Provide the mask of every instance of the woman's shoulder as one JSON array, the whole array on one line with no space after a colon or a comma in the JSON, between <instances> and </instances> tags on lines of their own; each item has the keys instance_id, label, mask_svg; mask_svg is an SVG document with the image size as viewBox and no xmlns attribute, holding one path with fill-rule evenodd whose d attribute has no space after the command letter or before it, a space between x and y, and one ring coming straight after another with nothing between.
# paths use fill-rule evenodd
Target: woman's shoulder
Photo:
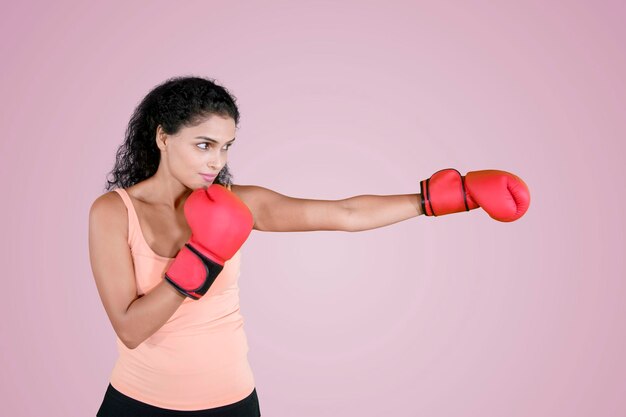
<instances>
[{"instance_id":1,"label":"woman's shoulder","mask_svg":"<svg viewBox=\"0 0 626 417\"><path fill-rule=\"evenodd\" d=\"M234 193L245 203L247 204L254 200L254 197L257 193L257 186L251 185L231 184L229 189Z\"/></svg>"},{"instance_id":2,"label":"woman's shoulder","mask_svg":"<svg viewBox=\"0 0 626 417\"><path fill-rule=\"evenodd\" d=\"M89 216L92 221L111 221L115 221L117 220L125 223L126 219L126 206L120 194L116 190L111 190L101 195L94 200L90 208Z\"/></svg>"},{"instance_id":3,"label":"woman's shoulder","mask_svg":"<svg viewBox=\"0 0 626 417\"><path fill-rule=\"evenodd\" d=\"M149 204L148 199L145 198L145 194L149 194L149 188L144 186L145 180L125 188L119 187L103 194L97 198L94 202L108 207L113 209L117 209L123 212L126 210L126 206L125 199L135 202L136 201Z\"/></svg>"},{"instance_id":4,"label":"woman's shoulder","mask_svg":"<svg viewBox=\"0 0 626 417\"><path fill-rule=\"evenodd\" d=\"M108 208L111 207L119 207L120 203L121 203L123 207L123 200L119 192L115 190L111 190L106 192L99 196L93 201L92 206L99 206L97 207L103 206Z\"/></svg>"},{"instance_id":5,"label":"woman's shoulder","mask_svg":"<svg viewBox=\"0 0 626 417\"><path fill-rule=\"evenodd\" d=\"M263 192L264 188L259 186L253 185L232 184L231 191L249 208L253 215L256 220L262 203L263 196Z\"/></svg>"}]
</instances>

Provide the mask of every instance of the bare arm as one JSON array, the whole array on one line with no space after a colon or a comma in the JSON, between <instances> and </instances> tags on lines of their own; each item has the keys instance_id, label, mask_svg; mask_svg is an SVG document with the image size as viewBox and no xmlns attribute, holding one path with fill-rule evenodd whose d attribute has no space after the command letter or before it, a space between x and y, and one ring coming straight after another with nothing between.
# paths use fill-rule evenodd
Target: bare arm
<instances>
[{"instance_id":1,"label":"bare arm","mask_svg":"<svg viewBox=\"0 0 626 417\"><path fill-rule=\"evenodd\" d=\"M420 203L420 194L406 194L402 195L361 195L348 198L345 202L349 212L348 223L348 227L349 231L361 231L373 229L392 224L423 214Z\"/></svg>"},{"instance_id":2,"label":"bare arm","mask_svg":"<svg viewBox=\"0 0 626 417\"><path fill-rule=\"evenodd\" d=\"M157 285L147 294L134 300L130 305L125 314L125 331L128 336L126 345L131 349L135 348L161 328L180 306L186 297L179 293L174 287L164 280Z\"/></svg>"},{"instance_id":3,"label":"bare arm","mask_svg":"<svg viewBox=\"0 0 626 417\"><path fill-rule=\"evenodd\" d=\"M420 194L390 195L361 195L339 200L315 200L290 197L260 186L244 185L233 185L233 189L240 196L253 212L255 220L254 229L262 231L283 232L306 231L361 231L385 226L423 214L421 210Z\"/></svg>"},{"instance_id":4,"label":"bare arm","mask_svg":"<svg viewBox=\"0 0 626 417\"><path fill-rule=\"evenodd\" d=\"M264 187L249 185L233 185L232 188L250 209L255 220L253 230L279 232L330 231L347 231L348 211L344 200L321 200L290 197Z\"/></svg>"},{"instance_id":5,"label":"bare arm","mask_svg":"<svg viewBox=\"0 0 626 417\"><path fill-rule=\"evenodd\" d=\"M149 293L141 297L137 296L133 263L128 242L128 219L125 206L117 193L111 192L99 197L92 205L89 215L89 251L92 270L96 285L105 310L116 333L120 339L128 348L133 349L157 331L173 314L182 303L185 297L177 292L170 284L164 281L155 286Z\"/></svg>"}]
</instances>

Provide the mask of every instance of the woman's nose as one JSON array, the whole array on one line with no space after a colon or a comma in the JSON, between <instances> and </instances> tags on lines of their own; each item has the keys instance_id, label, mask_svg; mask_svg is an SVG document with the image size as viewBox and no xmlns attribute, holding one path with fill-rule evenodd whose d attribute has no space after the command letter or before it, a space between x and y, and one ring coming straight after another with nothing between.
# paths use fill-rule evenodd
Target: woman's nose
<instances>
[{"instance_id":1,"label":"woman's nose","mask_svg":"<svg viewBox=\"0 0 626 417\"><path fill-rule=\"evenodd\" d=\"M212 154L211 157L207 163L207 166L214 172L220 167L222 166L222 161L223 157L219 152L216 154Z\"/></svg>"}]
</instances>

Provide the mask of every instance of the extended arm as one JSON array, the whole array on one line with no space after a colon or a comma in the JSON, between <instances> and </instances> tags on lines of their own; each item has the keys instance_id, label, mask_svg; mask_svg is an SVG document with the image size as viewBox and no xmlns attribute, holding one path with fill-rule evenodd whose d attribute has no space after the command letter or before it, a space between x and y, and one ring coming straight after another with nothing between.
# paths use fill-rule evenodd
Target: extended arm
<instances>
[{"instance_id":1,"label":"extended arm","mask_svg":"<svg viewBox=\"0 0 626 417\"><path fill-rule=\"evenodd\" d=\"M248 185L232 185L234 189L250 208L254 215L254 229L261 231L284 232L323 231L357 231L371 229L395 223L421 214L419 203L419 194L393 195L382 196L372 195L363 195L337 200L316 200L290 197L263 187Z\"/></svg>"},{"instance_id":2,"label":"extended arm","mask_svg":"<svg viewBox=\"0 0 626 417\"><path fill-rule=\"evenodd\" d=\"M437 172L427 179L420 182L420 193L395 195L361 195L339 200L319 200L295 198L283 195L267 188L256 186L232 185L254 214L254 230L283 232L328 230L339 231L360 231L373 229L392 224L421 215L438 216L467 211L481 207L495 220L506 222L514 221L524 215L529 206L530 198L528 187L519 177L505 171L493 170L474 171L467 174L467 178L454 169L449 168Z\"/></svg>"},{"instance_id":3,"label":"extended arm","mask_svg":"<svg viewBox=\"0 0 626 417\"><path fill-rule=\"evenodd\" d=\"M402 195L361 195L349 198L344 201L349 211L348 222L348 231L361 231L373 229L389 225L421 215L420 194L404 194Z\"/></svg>"}]
</instances>

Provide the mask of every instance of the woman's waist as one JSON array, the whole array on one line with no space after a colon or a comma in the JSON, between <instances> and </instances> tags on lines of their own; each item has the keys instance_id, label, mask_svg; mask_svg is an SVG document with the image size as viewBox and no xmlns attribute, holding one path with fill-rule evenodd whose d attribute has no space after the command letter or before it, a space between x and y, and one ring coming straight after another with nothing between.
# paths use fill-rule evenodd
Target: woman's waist
<instances>
[{"instance_id":1,"label":"woman's waist","mask_svg":"<svg viewBox=\"0 0 626 417\"><path fill-rule=\"evenodd\" d=\"M255 386L253 373L246 357L241 356L233 361L222 362L224 358L213 358L211 367L203 367L201 362L191 369L186 366L170 369L132 365L121 357L115 365L110 380L111 384L125 394L146 403L165 408L185 410L192 410L210 408L232 403L245 397Z\"/></svg>"},{"instance_id":2,"label":"woman's waist","mask_svg":"<svg viewBox=\"0 0 626 417\"><path fill-rule=\"evenodd\" d=\"M145 370L162 374L181 374L213 371L247 359L247 355L249 348L246 335L242 325L233 322L231 327L222 326L221 332L208 330L203 332L199 329L192 329L188 332L156 334L147 339L134 349L128 349L118 338L119 366L139 372Z\"/></svg>"}]
</instances>

